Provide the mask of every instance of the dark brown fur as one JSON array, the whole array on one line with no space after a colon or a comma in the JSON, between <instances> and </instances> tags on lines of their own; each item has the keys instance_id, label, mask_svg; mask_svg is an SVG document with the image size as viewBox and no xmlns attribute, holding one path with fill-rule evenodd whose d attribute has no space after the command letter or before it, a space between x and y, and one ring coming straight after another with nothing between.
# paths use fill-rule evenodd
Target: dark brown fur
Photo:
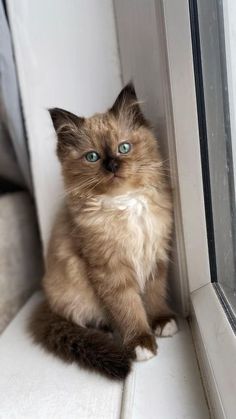
<instances>
[{"instance_id":1,"label":"dark brown fur","mask_svg":"<svg viewBox=\"0 0 236 419\"><path fill-rule=\"evenodd\" d=\"M63 360L67 362L75 362L89 370L96 370L110 378L117 379L122 379L126 377L130 370L131 364L130 360L133 356L132 351L128 351L117 341L101 330L90 328L85 328L77 325L54 313L50 308L47 302L43 302L35 311L30 322L30 330L36 343L43 345L46 350L55 354Z\"/></svg>"}]
</instances>

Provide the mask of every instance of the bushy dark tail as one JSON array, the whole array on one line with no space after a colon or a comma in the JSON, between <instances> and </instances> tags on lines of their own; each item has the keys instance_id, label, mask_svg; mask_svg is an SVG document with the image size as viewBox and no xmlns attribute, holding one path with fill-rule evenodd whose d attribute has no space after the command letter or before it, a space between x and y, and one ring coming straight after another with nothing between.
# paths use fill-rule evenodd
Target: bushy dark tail
<instances>
[{"instance_id":1,"label":"bushy dark tail","mask_svg":"<svg viewBox=\"0 0 236 419\"><path fill-rule=\"evenodd\" d=\"M88 369L97 371L108 377L115 379L124 379L130 371L131 363L131 355L107 334L105 332L95 329L81 327L73 323L54 313L46 302L43 302L36 310L33 315L30 322L30 331L36 343L40 343L46 349L68 362L75 362Z\"/></svg>"}]
</instances>

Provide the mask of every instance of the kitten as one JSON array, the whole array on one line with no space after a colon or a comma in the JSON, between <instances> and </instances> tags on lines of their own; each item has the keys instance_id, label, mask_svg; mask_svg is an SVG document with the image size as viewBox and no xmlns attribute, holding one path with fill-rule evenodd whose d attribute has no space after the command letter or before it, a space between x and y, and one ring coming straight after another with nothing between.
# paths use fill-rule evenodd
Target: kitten
<instances>
[{"instance_id":1,"label":"kitten","mask_svg":"<svg viewBox=\"0 0 236 419\"><path fill-rule=\"evenodd\" d=\"M167 297L167 277L168 257L172 228L172 202L157 142L139 107L133 86L129 84L121 92L110 111L85 119L61 109L51 109L50 113L57 135L57 153L62 166L66 195L65 203L57 219L52 233L47 257L46 272L43 283L47 301L34 314L31 325L35 340L65 360L74 361L88 368L96 370L110 377L121 379L128 374L132 359L142 360L150 358L157 353L156 335L172 335L178 330Z\"/></svg>"}]
</instances>

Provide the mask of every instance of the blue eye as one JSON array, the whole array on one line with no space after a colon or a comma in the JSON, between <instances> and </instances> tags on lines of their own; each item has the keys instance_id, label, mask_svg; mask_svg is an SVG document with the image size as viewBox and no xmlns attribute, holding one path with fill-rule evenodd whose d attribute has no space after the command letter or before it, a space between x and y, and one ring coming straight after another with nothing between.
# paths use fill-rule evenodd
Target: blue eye
<instances>
[{"instance_id":1,"label":"blue eye","mask_svg":"<svg viewBox=\"0 0 236 419\"><path fill-rule=\"evenodd\" d=\"M119 145L118 149L121 154L126 154L130 151L131 147L130 143L123 143Z\"/></svg>"},{"instance_id":2,"label":"blue eye","mask_svg":"<svg viewBox=\"0 0 236 419\"><path fill-rule=\"evenodd\" d=\"M98 153L94 151L90 151L92 152L88 152L85 156L86 160L90 162L95 162L100 159L100 157Z\"/></svg>"}]
</instances>

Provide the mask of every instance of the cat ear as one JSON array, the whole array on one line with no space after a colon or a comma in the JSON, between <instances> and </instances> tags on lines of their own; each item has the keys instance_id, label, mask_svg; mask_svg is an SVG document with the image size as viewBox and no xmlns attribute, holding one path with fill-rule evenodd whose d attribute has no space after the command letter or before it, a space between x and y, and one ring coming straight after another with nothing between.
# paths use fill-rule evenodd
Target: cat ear
<instances>
[{"instance_id":1,"label":"cat ear","mask_svg":"<svg viewBox=\"0 0 236 419\"><path fill-rule=\"evenodd\" d=\"M78 117L72 113L60 108L54 108L48 109L58 138L57 151L59 158L63 158L70 150L75 148L78 143L79 130L80 130L85 120L85 118Z\"/></svg>"},{"instance_id":2,"label":"cat ear","mask_svg":"<svg viewBox=\"0 0 236 419\"><path fill-rule=\"evenodd\" d=\"M140 107L133 84L131 82L125 86L121 91L110 110L110 111L116 118L123 114L127 114L132 117L134 124L143 125L148 126L148 123L143 114Z\"/></svg>"}]
</instances>

